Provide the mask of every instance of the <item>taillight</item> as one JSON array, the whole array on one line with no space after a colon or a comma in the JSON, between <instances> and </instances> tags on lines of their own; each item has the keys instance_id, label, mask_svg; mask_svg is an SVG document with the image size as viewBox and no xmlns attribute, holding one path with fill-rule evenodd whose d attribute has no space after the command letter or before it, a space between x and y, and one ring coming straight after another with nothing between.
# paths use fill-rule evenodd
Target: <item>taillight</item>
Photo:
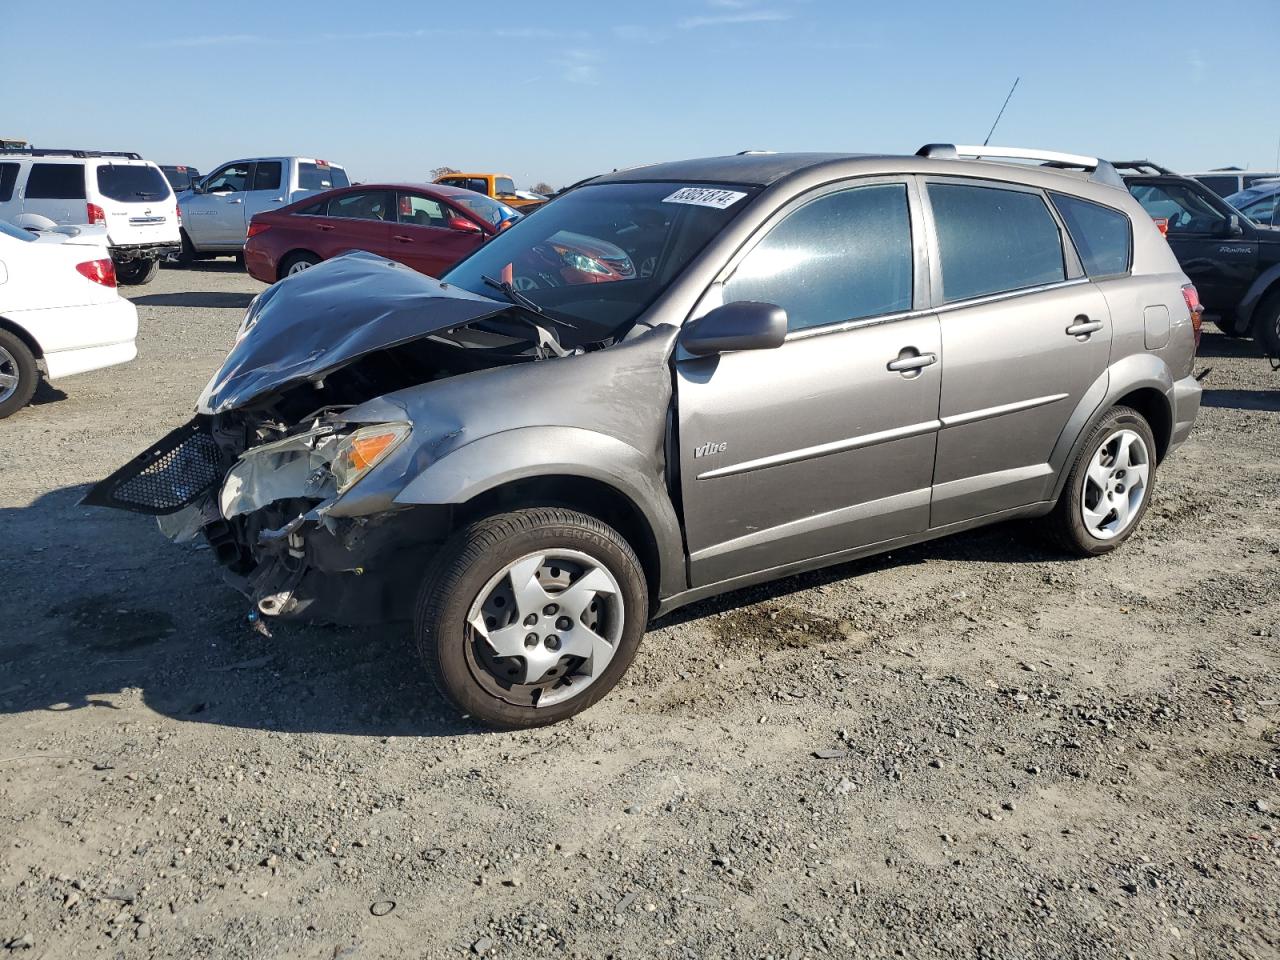
<instances>
[{"instance_id":1,"label":"taillight","mask_svg":"<svg viewBox=\"0 0 1280 960\"><path fill-rule=\"evenodd\" d=\"M105 225L106 219L104 210L96 204L92 203L87 203L87 222L92 225L100 224Z\"/></svg>"},{"instance_id":2,"label":"taillight","mask_svg":"<svg viewBox=\"0 0 1280 960\"><path fill-rule=\"evenodd\" d=\"M1198 350L1201 338L1203 307L1194 284L1187 284L1182 287L1182 293L1189 312L1192 325L1195 344Z\"/></svg>"},{"instance_id":3,"label":"taillight","mask_svg":"<svg viewBox=\"0 0 1280 960\"><path fill-rule=\"evenodd\" d=\"M255 219L250 222L247 233L247 238L251 238L266 231L269 227L269 224L263 223Z\"/></svg>"},{"instance_id":4,"label":"taillight","mask_svg":"<svg viewBox=\"0 0 1280 960\"><path fill-rule=\"evenodd\" d=\"M181 226L182 220L182 213L181 209L180 204L175 204L175 210L176 220L179 226Z\"/></svg>"},{"instance_id":5,"label":"taillight","mask_svg":"<svg viewBox=\"0 0 1280 960\"><path fill-rule=\"evenodd\" d=\"M108 258L82 262L76 265L76 270L83 276L91 281L107 287L117 287L117 279L112 260Z\"/></svg>"},{"instance_id":6,"label":"taillight","mask_svg":"<svg viewBox=\"0 0 1280 960\"><path fill-rule=\"evenodd\" d=\"M1168 219L1163 217L1154 217L1153 220L1157 228L1161 235L1167 237L1168 233Z\"/></svg>"}]
</instances>

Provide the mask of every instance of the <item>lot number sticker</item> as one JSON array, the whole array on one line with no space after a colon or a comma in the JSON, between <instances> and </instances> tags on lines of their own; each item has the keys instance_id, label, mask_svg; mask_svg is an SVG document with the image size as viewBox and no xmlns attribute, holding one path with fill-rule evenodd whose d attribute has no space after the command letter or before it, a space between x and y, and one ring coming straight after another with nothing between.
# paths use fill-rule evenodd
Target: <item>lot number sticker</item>
<instances>
[{"instance_id":1,"label":"lot number sticker","mask_svg":"<svg viewBox=\"0 0 1280 960\"><path fill-rule=\"evenodd\" d=\"M746 196L746 193L720 189L688 187L679 190L665 198L663 202L711 207L717 209L725 209Z\"/></svg>"}]
</instances>

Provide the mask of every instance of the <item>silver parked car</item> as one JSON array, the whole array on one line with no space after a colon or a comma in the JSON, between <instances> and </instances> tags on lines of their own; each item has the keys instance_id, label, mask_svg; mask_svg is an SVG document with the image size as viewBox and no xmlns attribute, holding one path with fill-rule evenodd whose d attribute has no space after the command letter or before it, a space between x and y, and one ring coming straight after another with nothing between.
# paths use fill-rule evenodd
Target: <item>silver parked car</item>
<instances>
[{"instance_id":1,"label":"silver parked car","mask_svg":"<svg viewBox=\"0 0 1280 960\"><path fill-rule=\"evenodd\" d=\"M522 727L562 720L602 698L628 668L649 619L714 594L1013 517L1041 517L1063 548L1088 557L1115 549L1134 532L1152 498L1158 465L1189 434L1201 397L1192 369L1199 324L1198 301L1163 237L1106 162L1064 154L931 144L914 157L753 154L664 164L606 175L574 189L491 240L438 281L367 253L343 255L268 288L249 309L233 349L198 401L197 417L95 487L86 501L160 515L162 528L177 539L201 534L252 604L251 617L381 620L412 616L420 656L446 696L464 712L498 726Z\"/></svg>"}]
</instances>

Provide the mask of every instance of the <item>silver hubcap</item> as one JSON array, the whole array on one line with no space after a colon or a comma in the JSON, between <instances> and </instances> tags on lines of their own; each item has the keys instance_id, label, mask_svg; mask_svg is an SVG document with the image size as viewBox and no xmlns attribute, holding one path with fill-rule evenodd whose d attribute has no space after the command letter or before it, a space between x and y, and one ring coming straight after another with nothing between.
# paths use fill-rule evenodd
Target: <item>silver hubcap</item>
<instances>
[{"instance_id":1,"label":"silver hubcap","mask_svg":"<svg viewBox=\"0 0 1280 960\"><path fill-rule=\"evenodd\" d=\"M0 347L0 404L6 401L18 390L19 378L19 370L15 359L12 354L3 347Z\"/></svg>"},{"instance_id":2,"label":"silver hubcap","mask_svg":"<svg viewBox=\"0 0 1280 960\"><path fill-rule=\"evenodd\" d=\"M492 694L517 705L546 707L578 695L602 674L618 649L626 619L621 589L608 569L586 554L569 549L531 553L512 562L488 581L473 603L467 616L470 662L477 679Z\"/></svg>"},{"instance_id":3,"label":"silver hubcap","mask_svg":"<svg viewBox=\"0 0 1280 960\"><path fill-rule=\"evenodd\" d=\"M309 261L302 260L292 263L287 271L287 275L293 275L304 271L308 269L313 265Z\"/></svg>"},{"instance_id":4,"label":"silver hubcap","mask_svg":"<svg viewBox=\"0 0 1280 960\"><path fill-rule=\"evenodd\" d=\"M1134 431L1126 429L1110 434L1091 457L1081 495L1081 505L1084 524L1090 535L1100 540L1109 540L1121 534L1130 526L1137 515L1147 494L1150 465L1148 449L1142 437Z\"/></svg>"}]
</instances>

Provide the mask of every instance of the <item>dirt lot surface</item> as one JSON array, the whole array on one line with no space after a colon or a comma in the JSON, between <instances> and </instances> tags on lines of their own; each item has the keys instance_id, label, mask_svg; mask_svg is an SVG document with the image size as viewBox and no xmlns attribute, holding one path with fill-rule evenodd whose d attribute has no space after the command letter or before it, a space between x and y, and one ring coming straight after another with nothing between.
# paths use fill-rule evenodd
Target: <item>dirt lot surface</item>
<instances>
[{"instance_id":1,"label":"dirt lot surface","mask_svg":"<svg viewBox=\"0 0 1280 960\"><path fill-rule=\"evenodd\" d=\"M0 946L21 957L559 957L1278 957L1280 946L1280 376L1243 345L1206 330L1202 364L1214 367L1196 433L1160 471L1156 500L1136 538L1114 556L1087 562L1062 559L1024 525L1006 525L704 603L655 625L622 686L584 717L530 734L487 733L450 714L418 669L405 631L280 626L271 641L246 628L246 602L219 581L210 551L167 543L148 518L76 506L85 488L189 416L195 397L224 354L256 284L224 261L129 290L141 312L138 361L66 381L0 427Z\"/></svg>"}]
</instances>

